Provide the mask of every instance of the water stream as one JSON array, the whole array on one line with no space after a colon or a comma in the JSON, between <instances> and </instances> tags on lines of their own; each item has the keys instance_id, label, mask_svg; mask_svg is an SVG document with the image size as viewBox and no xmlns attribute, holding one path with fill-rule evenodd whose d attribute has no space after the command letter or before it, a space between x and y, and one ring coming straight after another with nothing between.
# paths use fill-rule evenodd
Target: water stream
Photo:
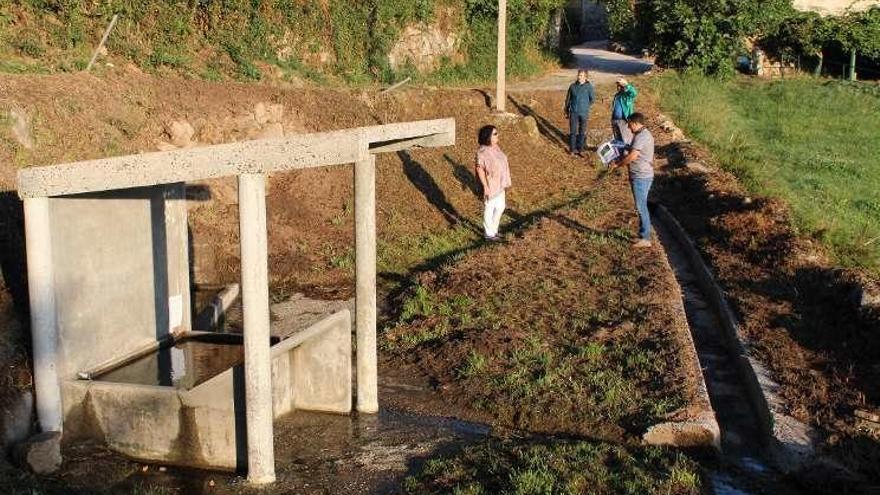
<instances>
[{"instance_id":1,"label":"water stream","mask_svg":"<svg viewBox=\"0 0 880 495\"><path fill-rule=\"evenodd\" d=\"M694 269L683 248L672 233L669 226L657 220L654 224L671 266L681 288L684 305L713 409L721 429L722 453L717 464L710 469L714 492L719 495L747 495L764 493L781 494L797 494L802 493L767 464L758 421L732 355L726 345L720 318L701 289Z\"/></svg>"}]
</instances>

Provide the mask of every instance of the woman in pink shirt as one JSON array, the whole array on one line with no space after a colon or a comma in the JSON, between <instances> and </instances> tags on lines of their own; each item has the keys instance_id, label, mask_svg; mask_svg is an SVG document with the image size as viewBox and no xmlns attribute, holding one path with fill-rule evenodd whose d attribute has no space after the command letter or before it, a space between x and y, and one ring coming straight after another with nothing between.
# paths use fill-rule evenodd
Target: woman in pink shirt
<instances>
[{"instance_id":1,"label":"woman in pink shirt","mask_svg":"<svg viewBox=\"0 0 880 495\"><path fill-rule=\"evenodd\" d=\"M508 159L498 145L499 138L497 127L488 124L480 129L478 135L479 147L476 154L476 174L483 188L485 239L497 242L500 221L505 208L505 189L511 186L511 180Z\"/></svg>"}]
</instances>

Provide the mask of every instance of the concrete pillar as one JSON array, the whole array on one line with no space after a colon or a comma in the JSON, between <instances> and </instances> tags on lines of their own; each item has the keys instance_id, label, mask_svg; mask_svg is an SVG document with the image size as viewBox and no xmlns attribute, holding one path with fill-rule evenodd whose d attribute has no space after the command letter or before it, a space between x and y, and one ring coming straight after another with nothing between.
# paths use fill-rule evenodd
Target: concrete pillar
<instances>
[{"instance_id":1,"label":"concrete pillar","mask_svg":"<svg viewBox=\"0 0 880 495\"><path fill-rule=\"evenodd\" d=\"M507 16L507 4L506 0L499 0L498 25L497 64L496 109L500 112L505 112L506 108L506 38Z\"/></svg>"},{"instance_id":2,"label":"concrete pillar","mask_svg":"<svg viewBox=\"0 0 880 495\"><path fill-rule=\"evenodd\" d=\"M240 227L242 302L243 306L245 383L248 480L256 485L275 482L273 427L273 407L271 382L270 327L268 287L268 268L265 188L265 174L242 174L238 180Z\"/></svg>"},{"instance_id":3,"label":"concrete pillar","mask_svg":"<svg viewBox=\"0 0 880 495\"><path fill-rule=\"evenodd\" d=\"M356 251L356 280L357 402L357 411L364 413L378 413L378 380L376 340L376 275L375 156L367 155L355 164L355 229Z\"/></svg>"},{"instance_id":4,"label":"concrete pillar","mask_svg":"<svg viewBox=\"0 0 880 495\"><path fill-rule=\"evenodd\" d=\"M38 420L42 431L62 431L63 416L60 387L57 371L58 359L58 331L51 243L49 198L40 197L24 199L28 280L34 367L34 377Z\"/></svg>"}]
</instances>

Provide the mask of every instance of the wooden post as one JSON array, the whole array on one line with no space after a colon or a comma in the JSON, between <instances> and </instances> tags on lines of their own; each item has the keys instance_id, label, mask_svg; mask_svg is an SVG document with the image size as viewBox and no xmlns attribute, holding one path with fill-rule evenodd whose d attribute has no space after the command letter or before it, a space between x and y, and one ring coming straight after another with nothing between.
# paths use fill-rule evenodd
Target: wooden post
<instances>
[{"instance_id":1,"label":"wooden post","mask_svg":"<svg viewBox=\"0 0 880 495\"><path fill-rule=\"evenodd\" d=\"M506 0L499 0L498 22L497 71L496 108L499 112L505 112L506 108L506 27L507 23L506 16L507 4Z\"/></svg>"}]
</instances>

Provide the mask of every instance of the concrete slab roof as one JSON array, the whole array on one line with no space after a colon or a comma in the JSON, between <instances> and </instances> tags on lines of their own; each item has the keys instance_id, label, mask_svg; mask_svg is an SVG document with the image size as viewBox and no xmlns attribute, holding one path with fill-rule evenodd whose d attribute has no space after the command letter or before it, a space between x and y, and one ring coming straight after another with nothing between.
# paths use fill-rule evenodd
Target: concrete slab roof
<instances>
[{"instance_id":1,"label":"concrete slab roof","mask_svg":"<svg viewBox=\"0 0 880 495\"><path fill-rule=\"evenodd\" d=\"M436 147L453 145L455 140L455 119L432 120L390 124L319 133L295 135L283 138L258 140L195 148L141 154L22 169L18 173L18 193L21 198L58 196L193 181L239 175L246 173L266 173L357 162L368 153L376 154L420 147Z\"/></svg>"}]
</instances>

